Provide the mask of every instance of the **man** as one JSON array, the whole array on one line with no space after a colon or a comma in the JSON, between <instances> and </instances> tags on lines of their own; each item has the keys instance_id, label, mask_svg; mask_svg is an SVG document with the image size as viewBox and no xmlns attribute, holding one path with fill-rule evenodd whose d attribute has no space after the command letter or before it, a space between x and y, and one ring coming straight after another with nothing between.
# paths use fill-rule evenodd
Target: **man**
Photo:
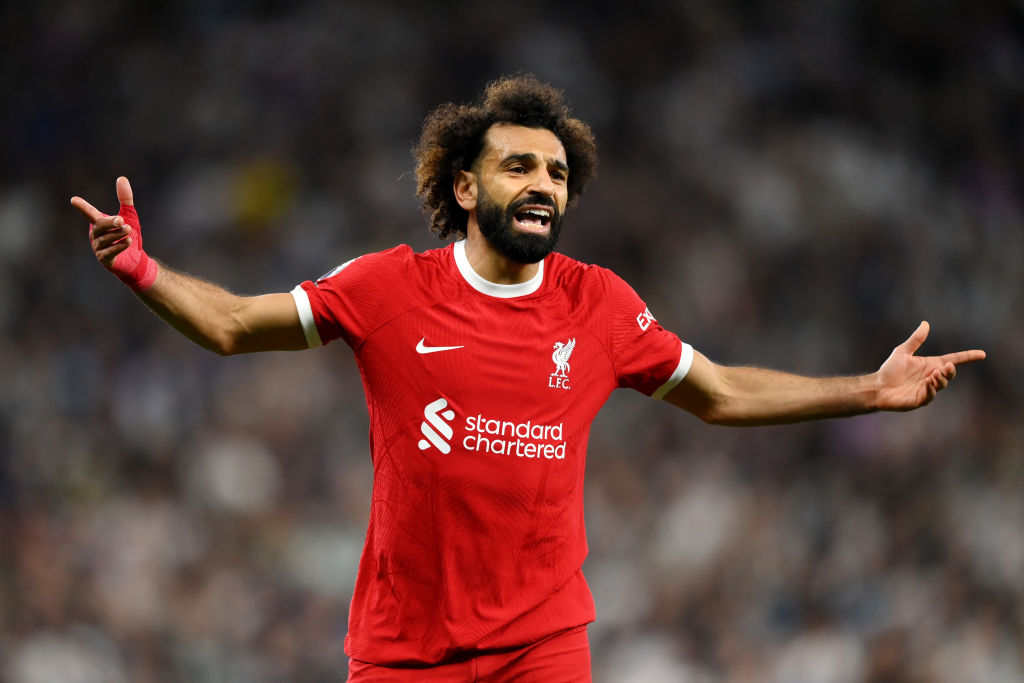
<instances>
[{"instance_id":1,"label":"man","mask_svg":"<svg viewBox=\"0 0 1024 683\"><path fill-rule=\"evenodd\" d=\"M809 378L769 370L717 365L659 325L641 299L615 274L553 252L566 208L582 191L597 165L590 128L571 116L560 92L527 76L493 82L474 106L443 105L428 116L416 151L418 188L438 236L462 238L443 248L414 254L407 245L357 258L290 292L243 298L153 261L144 253L130 185L123 176L116 181L120 214L107 217L78 196L71 201L90 221L92 246L99 261L132 288L147 305L187 337L220 354L316 347L340 337L352 348L362 374L370 418L374 481L370 521L351 607L347 645L351 681L590 681L590 659L585 628L594 618L594 603L580 569L586 555L582 495L586 446L591 422L613 389L625 386L670 402L713 424L773 424L886 410L910 410L926 404L956 375L956 365L985 358L979 349L926 358L913 355L929 333L925 322L873 374L846 378Z\"/></svg>"}]
</instances>

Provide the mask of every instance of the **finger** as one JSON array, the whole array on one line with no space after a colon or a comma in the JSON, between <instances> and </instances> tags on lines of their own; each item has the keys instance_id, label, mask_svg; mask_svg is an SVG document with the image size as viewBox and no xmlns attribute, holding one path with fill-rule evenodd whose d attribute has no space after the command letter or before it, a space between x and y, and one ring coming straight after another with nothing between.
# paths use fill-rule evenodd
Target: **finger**
<instances>
[{"instance_id":1,"label":"finger","mask_svg":"<svg viewBox=\"0 0 1024 683\"><path fill-rule=\"evenodd\" d=\"M922 321L920 325L900 347L908 353L913 354L921 347L927 337L931 327L927 321Z\"/></svg>"},{"instance_id":2,"label":"finger","mask_svg":"<svg viewBox=\"0 0 1024 683\"><path fill-rule=\"evenodd\" d=\"M96 224L105 215L88 202L80 197L75 196L70 199L71 205L78 209L91 224Z\"/></svg>"},{"instance_id":3,"label":"finger","mask_svg":"<svg viewBox=\"0 0 1024 683\"><path fill-rule=\"evenodd\" d=\"M116 182L116 192L120 204L128 206L133 206L133 193L128 179L124 176L119 176Z\"/></svg>"},{"instance_id":4,"label":"finger","mask_svg":"<svg viewBox=\"0 0 1024 683\"><path fill-rule=\"evenodd\" d=\"M940 360L956 365L979 361L985 359L987 355L985 351L976 349L951 353L943 355Z\"/></svg>"},{"instance_id":5,"label":"finger","mask_svg":"<svg viewBox=\"0 0 1024 683\"><path fill-rule=\"evenodd\" d=\"M100 236L108 234L113 234L122 235L127 233L128 229L123 218L119 216L112 216L102 215L91 227L90 234L94 239Z\"/></svg>"},{"instance_id":6,"label":"finger","mask_svg":"<svg viewBox=\"0 0 1024 683\"><path fill-rule=\"evenodd\" d=\"M123 225L119 227L100 232L94 230L92 238L92 242L94 250L98 251L126 239L130 233L128 226Z\"/></svg>"},{"instance_id":7,"label":"finger","mask_svg":"<svg viewBox=\"0 0 1024 683\"><path fill-rule=\"evenodd\" d=\"M102 249L96 250L96 258L102 263L106 265L111 264L116 257L130 246L131 242L130 237Z\"/></svg>"}]
</instances>

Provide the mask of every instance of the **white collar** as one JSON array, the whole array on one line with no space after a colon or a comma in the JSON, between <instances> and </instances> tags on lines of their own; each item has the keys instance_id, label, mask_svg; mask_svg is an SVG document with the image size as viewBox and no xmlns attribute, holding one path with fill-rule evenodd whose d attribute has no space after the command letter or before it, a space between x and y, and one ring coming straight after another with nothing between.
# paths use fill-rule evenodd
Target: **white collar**
<instances>
[{"instance_id":1,"label":"white collar","mask_svg":"<svg viewBox=\"0 0 1024 683\"><path fill-rule=\"evenodd\" d=\"M539 289L543 281L544 261L539 261L537 273L529 280L522 283L512 284L499 284L488 281L479 275L471 266L465 252L465 239L453 243L453 251L456 264L461 274L468 284L481 293L500 298L512 298L532 294Z\"/></svg>"}]
</instances>

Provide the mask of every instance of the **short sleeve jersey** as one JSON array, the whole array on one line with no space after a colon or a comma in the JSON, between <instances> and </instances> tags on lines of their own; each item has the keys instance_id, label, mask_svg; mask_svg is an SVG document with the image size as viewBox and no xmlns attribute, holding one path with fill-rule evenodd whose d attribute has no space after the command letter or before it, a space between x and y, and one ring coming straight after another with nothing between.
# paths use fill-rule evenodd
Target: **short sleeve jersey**
<instances>
[{"instance_id":1,"label":"short sleeve jersey","mask_svg":"<svg viewBox=\"0 0 1024 683\"><path fill-rule=\"evenodd\" d=\"M369 524L351 605L346 651L351 657L376 664L430 664L502 648L521 647L595 619L594 602L580 570L587 553L583 504L585 458L590 424L613 389L626 386L659 399L687 374L693 349L658 324L636 293L611 271L552 253L544 260L535 278L518 285L497 285L480 278L469 264L461 241L443 248L417 253L405 245L352 260L318 280L304 282L292 291L310 347L343 338L354 352L361 373L370 419L370 445L374 477Z\"/></svg>"}]
</instances>

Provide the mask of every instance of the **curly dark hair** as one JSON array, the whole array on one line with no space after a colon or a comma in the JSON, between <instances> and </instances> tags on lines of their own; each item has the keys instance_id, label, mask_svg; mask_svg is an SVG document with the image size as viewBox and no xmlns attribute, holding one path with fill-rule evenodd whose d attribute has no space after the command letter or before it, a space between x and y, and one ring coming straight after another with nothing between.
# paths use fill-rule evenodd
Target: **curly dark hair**
<instances>
[{"instance_id":1,"label":"curly dark hair","mask_svg":"<svg viewBox=\"0 0 1024 683\"><path fill-rule=\"evenodd\" d=\"M597 164L596 142L589 125L572 116L563 92L529 75L517 74L503 77L488 84L478 102L472 105L445 103L428 114L424 122L419 142L413 151L416 160L417 195L423 198L424 211L430 213L430 228L443 240L454 234L466 236L468 214L456 201L453 188L456 172L470 169L483 149L485 133L496 123L508 123L551 130L565 148L570 172L568 178L568 196L570 205L577 199L596 172Z\"/></svg>"}]
</instances>

